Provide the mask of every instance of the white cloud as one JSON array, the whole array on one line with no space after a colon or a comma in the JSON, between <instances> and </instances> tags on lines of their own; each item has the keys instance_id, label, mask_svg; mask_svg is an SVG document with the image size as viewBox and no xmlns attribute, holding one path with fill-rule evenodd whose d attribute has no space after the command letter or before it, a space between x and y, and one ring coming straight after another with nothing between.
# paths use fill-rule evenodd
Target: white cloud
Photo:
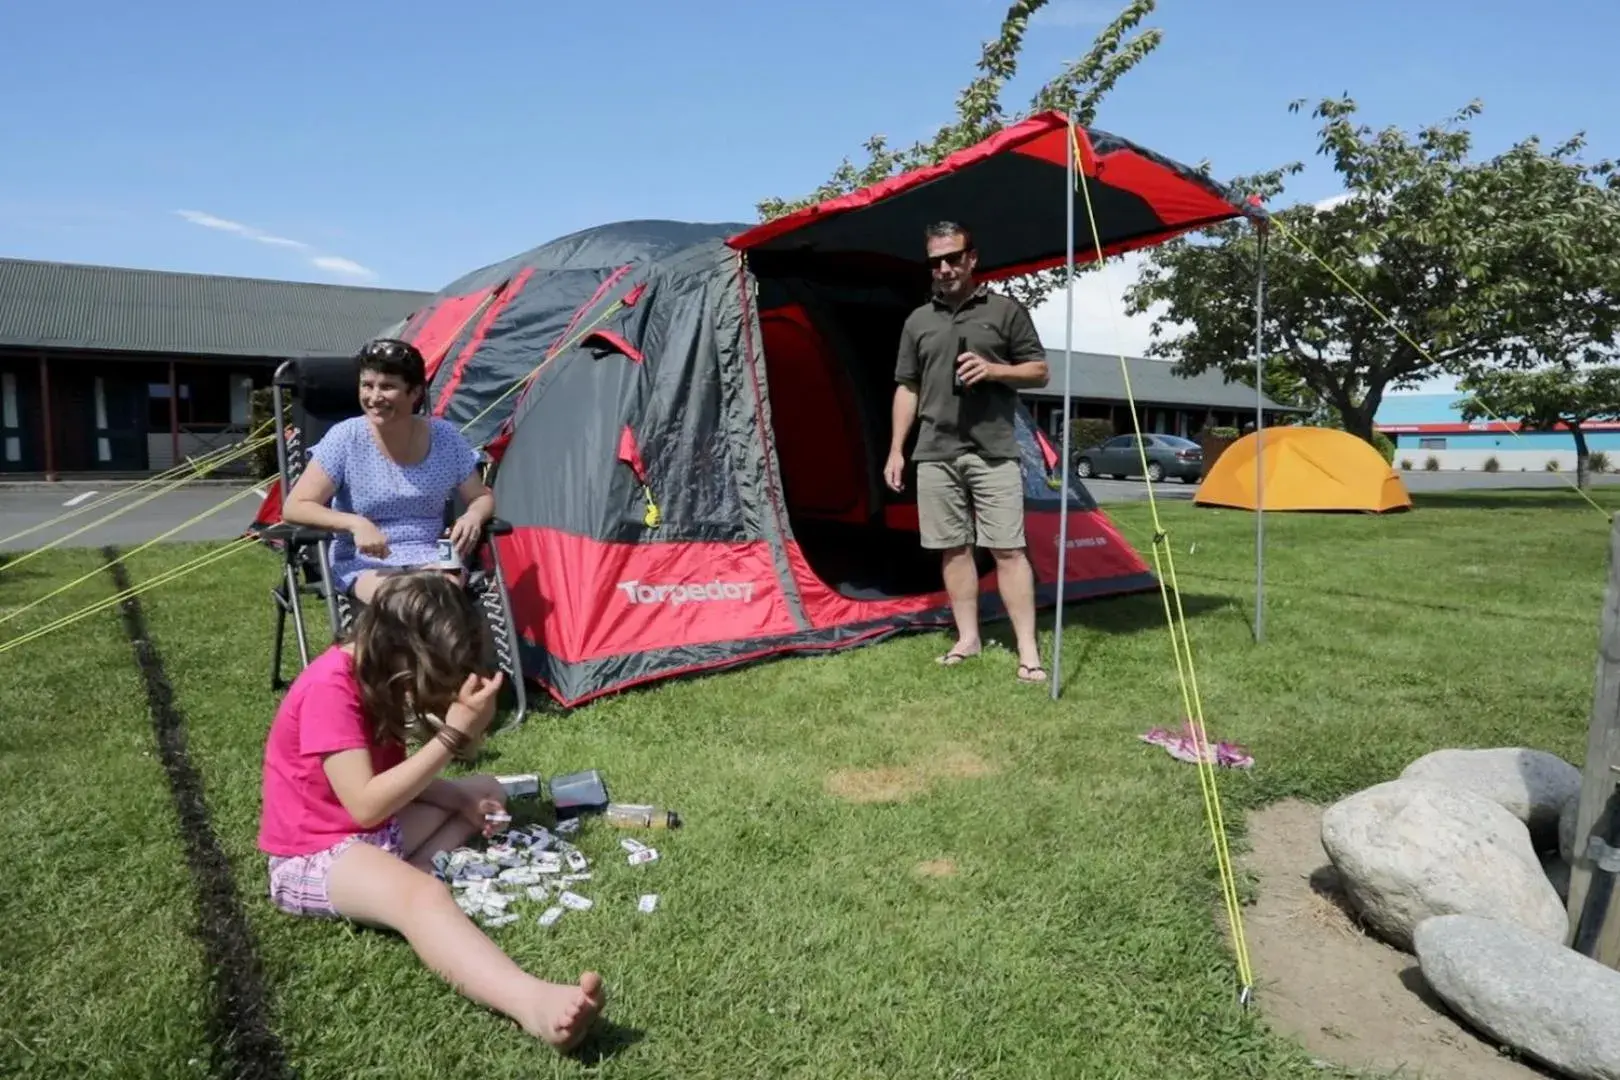
<instances>
[{"instance_id":1,"label":"white cloud","mask_svg":"<svg viewBox=\"0 0 1620 1080\"><path fill-rule=\"evenodd\" d=\"M309 261L318 268L332 272L356 277L369 278L375 277L375 273L366 267L352 260L338 256L316 256Z\"/></svg>"},{"instance_id":2,"label":"white cloud","mask_svg":"<svg viewBox=\"0 0 1620 1080\"><path fill-rule=\"evenodd\" d=\"M1136 280L1147 257L1142 252L1133 252L1107 259L1100 269L1077 274L1074 284L1073 350L1111 355L1143 356L1152 339L1151 330L1155 319L1163 316L1167 309L1160 303L1141 315L1126 314L1125 292ZM1050 349L1062 349L1065 343L1067 291L1061 287L1032 309L1031 315L1043 343ZM1179 326L1163 327L1163 335L1172 338L1179 336Z\"/></svg>"},{"instance_id":3,"label":"white cloud","mask_svg":"<svg viewBox=\"0 0 1620 1080\"><path fill-rule=\"evenodd\" d=\"M192 223L203 227L232 233L254 241L274 246L279 246L308 251L309 246L303 242L263 232L247 225L200 211L181 210L176 212L179 216Z\"/></svg>"},{"instance_id":4,"label":"white cloud","mask_svg":"<svg viewBox=\"0 0 1620 1080\"><path fill-rule=\"evenodd\" d=\"M315 249L305 242L265 232L249 225L199 210L176 210L177 216L198 226L239 236L258 243L309 253L308 263L318 269L351 277L372 278L376 276L372 270L350 259L341 256L315 253Z\"/></svg>"},{"instance_id":5,"label":"white cloud","mask_svg":"<svg viewBox=\"0 0 1620 1080\"><path fill-rule=\"evenodd\" d=\"M1157 303L1141 315L1127 315L1124 294L1136 282L1148 256L1145 250L1107 258L1101 270L1077 274L1074 289L1074 350L1108 355L1143 356L1152 341L1153 323L1167 314L1167 305ZM1051 349L1064 348L1066 292L1060 287L1030 312L1044 344ZM1352 193L1339 193L1313 203L1314 208L1324 211L1351 199ZM1188 328L1183 324L1168 324L1161 327L1160 340L1175 340Z\"/></svg>"}]
</instances>

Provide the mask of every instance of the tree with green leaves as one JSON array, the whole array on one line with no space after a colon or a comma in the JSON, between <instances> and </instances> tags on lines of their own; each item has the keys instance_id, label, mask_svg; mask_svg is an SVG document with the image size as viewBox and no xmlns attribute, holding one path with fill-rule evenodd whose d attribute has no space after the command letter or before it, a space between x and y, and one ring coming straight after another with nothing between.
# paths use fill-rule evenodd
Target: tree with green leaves
<instances>
[{"instance_id":1,"label":"tree with green leaves","mask_svg":"<svg viewBox=\"0 0 1620 1080\"><path fill-rule=\"evenodd\" d=\"M1620 198L1613 162L1581 163L1579 136L1546 152L1533 137L1486 161L1471 161L1467 121L1481 111L1476 101L1445 123L1415 133L1357 125L1353 99L1324 99L1312 113L1321 120L1318 151L1331 160L1345 191L1340 199L1272 211L1277 225L1264 231L1266 289L1263 326L1268 383L1290 375L1302 390L1295 403L1327 407L1346 430L1372 442L1372 421L1388 391L1413 387L1439 374L1465 375L1498 366L1526 367L1613 346L1620 323ZM1178 370L1189 375L1215 369L1252 386L1257 252L1263 234L1248 221L1236 221L1149 250L1144 271L1127 295L1127 309L1137 314L1160 302L1168 309L1154 324L1151 354L1178 358ZM1299 162L1231 183L1272 202L1282 193L1285 177L1303 170ZM1394 327L1355 295L1368 298Z\"/></svg>"},{"instance_id":2,"label":"tree with green leaves","mask_svg":"<svg viewBox=\"0 0 1620 1080\"><path fill-rule=\"evenodd\" d=\"M1026 111L1009 116L1000 100L1006 83L1013 78L1031 19L1049 0L1015 0L1009 6L996 39L984 43L975 78L958 94L955 120L941 127L930 140L902 149L891 148L885 136L875 134L863 145L867 161L859 166L846 157L826 182L809 194L795 199L769 198L756 205L762 220L769 220L879 182L891 176L934 163L1036 113L1052 110L1067 111L1082 125L1091 124L1104 97L1124 75L1149 55L1162 41L1162 30L1148 29L1132 34L1156 6L1156 0L1132 0L1098 36L1085 54L1067 64L1035 92ZM1032 307L1063 282L1063 270L1057 269L1006 281L1007 293Z\"/></svg>"},{"instance_id":3,"label":"tree with green leaves","mask_svg":"<svg viewBox=\"0 0 1620 1080\"><path fill-rule=\"evenodd\" d=\"M1463 419L1518 421L1526 431L1553 431L1562 426L1570 432L1576 447L1578 487L1588 487L1590 459L1585 426L1594 422L1620 420L1620 366L1576 367L1561 364L1534 370L1486 369L1463 379L1458 388L1468 395L1459 405Z\"/></svg>"}]
</instances>

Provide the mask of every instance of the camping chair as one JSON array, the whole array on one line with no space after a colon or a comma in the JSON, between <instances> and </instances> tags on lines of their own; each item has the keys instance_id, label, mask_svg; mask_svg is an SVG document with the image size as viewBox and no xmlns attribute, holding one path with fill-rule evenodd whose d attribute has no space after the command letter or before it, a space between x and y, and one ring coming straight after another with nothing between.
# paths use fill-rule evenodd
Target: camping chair
<instances>
[{"instance_id":1,"label":"camping chair","mask_svg":"<svg viewBox=\"0 0 1620 1080\"><path fill-rule=\"evenodd\" d=\"M316 356L285 360L272 378L272 413L281 425L276 445L281 496L283 501L301 476L311 449L334 424L360 413L354 362L352 356ZM282 579L271 592L275 608L275 636L271 666L271 688L283 688L282 663L286 624L290 615L302 666L310 663L310 648L300 597L317 597L325 606L333 638L350 630L359 602L335 587L330 570L334 531L279 522L259 529L259 539L283 553ZM489 627L494 661L514 697L515 712L505 726L520 725L526 712L526 694L509 596L493 537L510 533L511 525L497 517L486 524L476 549L466 561L469 592ZM459 495L453 495L446 505L445 522L448 526L459 509Z\"/></svg>"}]
</instances>

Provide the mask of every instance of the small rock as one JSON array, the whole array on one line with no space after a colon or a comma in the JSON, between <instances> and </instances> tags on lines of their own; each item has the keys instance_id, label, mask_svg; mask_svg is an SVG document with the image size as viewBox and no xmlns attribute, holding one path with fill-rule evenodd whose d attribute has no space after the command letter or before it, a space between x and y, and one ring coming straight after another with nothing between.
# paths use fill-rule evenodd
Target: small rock
<instances>
[{"instance_id":1,"label":"small rock","mask_svg":"<svg viewBox=\"0 0 1620 1080\"><path fill-rule=\"evenodd\" d=\"M1537 857L1524 824L1495 801L1466 791L1421 780L1396 780L1379 784L1341 800L1323 812L1320 838L1353 906L1379 937L1410 952L1412 931L1420 921L1434 915L1464 913L1509 920L1555 942L1562 942L1567 930L1567 914Z\"/></svg>"},{"instance_id":2,"label":"small rock","mask_svg":"<svg viewBox=\"0 0 1620 1080\"><path fill-rule=\"evenodd\" d=\"M1421 973L1438 996L1453 1010L1481 1032L1566 1075L1581 1080L1620 1080L1620 972L1511 923L1454 913L1426 919L1415 929L1414 940Z\"/></svg>"},{"instance_id":3,"label":"small rock","mask_svg":"<svg viewBox=\"0 0 1620 1080\"><path fill-rule=\"evenodd\" d=\"M1569 799L1578 796L1582 781L1581 771L1556 755L1540 750L1515 747L1480 749L1440 749L1414 760L1401 774L1401 779L1422 779L1462 788L1498 803L1525 823L1536 846L1551 847L1561 812Z\"/></svg>"}]
</instances>

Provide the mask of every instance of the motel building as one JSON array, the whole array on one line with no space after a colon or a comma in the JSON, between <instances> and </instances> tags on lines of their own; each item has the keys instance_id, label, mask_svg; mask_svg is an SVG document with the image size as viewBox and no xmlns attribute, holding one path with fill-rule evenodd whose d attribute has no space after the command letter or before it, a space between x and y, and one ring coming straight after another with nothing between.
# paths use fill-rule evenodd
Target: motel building
<instances>
[{"instance_id":1,"label":"motel building","mask_svg":"<svg viewBox=\"0 0 1620 1080\"><path fill-rule=\"evenodd\" d=\"M428 293L0 258L0 479L56 479L75 476L140 477L167 470L176 463L239 443L250 430L250 394L266 385L285 357L313 353L352 353L372 337L400 321L429 297Z\"/></svg>"},{"instance_id":2,"label":"motel building","mask_svg":"<svg viewBox=\"0 0 1620 1080\"><path fill-rule=\"evenodd\" d=\"M1374 428L1389 438L1395 446L1394 468L1421 471L1431 467L1428 461L1433 458L1439 471L1483 471L1492 457L1501 472L1543 472L1555 461L1559 471L1575 472L1577 455L1573 436L1563 427L1550 431L1526 431L1515 421L1463 420L1459 408L1466 395L1447 393L1389 394L1374 418ZM1620 463L1620 422L1596 422L1582 426L1590 453L1605 452L1613 468Z\"/></svg>"},{"instance_id":3,"label":"motel building","mask_svg":"<svg viewBox=\"0 0 1620 1080\"><path fill-rule=\"evenodd\" d=\"M1196 439L1203 428L1226 427L1251 430L1258 406L1268 427L1297 422L1308 411L1279 403L1267 397L1258 398L1253 387L1227 380L1220 372L1211 370L1192 377L1176 374L1174 360L1125 356L1123 372L1120 356L1074 350L1069 375L1071 421L1085 419L1106 420L1118 435L1133 433L1130 405L1134 399L1142 432ZM1019 393L1035 422L1057 444L1061 439L1065 352L1048 348L1049 377L1046 387L1021 389ZM1072 452L1085 448L1072 445Z\"/></svg>"}]
</instances>

